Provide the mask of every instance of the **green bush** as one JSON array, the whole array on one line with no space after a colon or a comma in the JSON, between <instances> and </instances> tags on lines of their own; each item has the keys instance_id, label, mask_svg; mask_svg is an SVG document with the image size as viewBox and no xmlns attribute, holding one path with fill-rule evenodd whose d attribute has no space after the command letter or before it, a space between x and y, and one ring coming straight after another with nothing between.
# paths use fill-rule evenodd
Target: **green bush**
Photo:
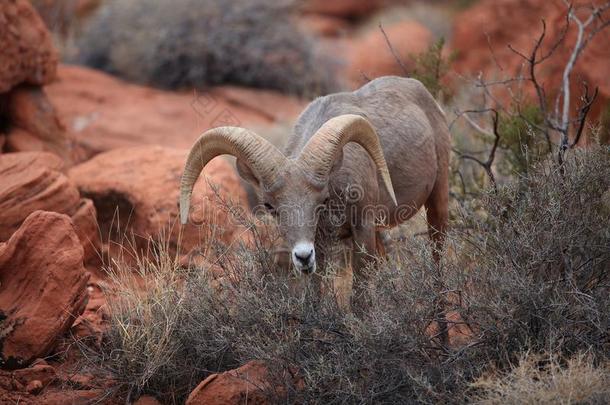
<instances>
[{"instance_id":1,"label":"green bush","mask_svg":"<svg viewBox=\"0 0 610 405\"><path fill-rule=\"evenodd\" d=\"M78 44L79 52L76 62L104 70L130 80L167 88L202 87L206 85L229 83L279 90L292 93L319 92L326 91L332 82L331 76L314 54L310 39L298 29L293 19L293 2L289 0L276 1L268 0L241 1L237 0L179 0L169 1L147 0L110 0L89 23Z\"/></svg>"},{"instance_id":2,"label":"green bush","mask_svg":"<svg viewBox=\"0 0 610 405\"><path fill-rule=\"evenodd\" d=\"M414 61L415 66L411 76L421 82L435 98L442 101L446 101L450 99L452 95L447 89L447 87L443 82L455 57L453 53L448 56L443 55L443 50L445 46L445 39L441 37L437 41L430 45L426 51L412 57Z\"/></svg>"},{"instance_id":3,"label":"green bush","mask_svg":"<svg viewBox=\"0 0 610 405\"><path fill-rule=\"evenodd\" d=\"M500 146L504 151L504 159L500 166L501 171L508 175L513 174L520 174L527 173L531 166L542 159L548 154L549 150L543 134L537 129L543 125L543 117L539 108L531 104L525 104L521 109L521 115L516 115L500 114L498 127L498 131L500 135Z\"/></svg>"}]
</instances>

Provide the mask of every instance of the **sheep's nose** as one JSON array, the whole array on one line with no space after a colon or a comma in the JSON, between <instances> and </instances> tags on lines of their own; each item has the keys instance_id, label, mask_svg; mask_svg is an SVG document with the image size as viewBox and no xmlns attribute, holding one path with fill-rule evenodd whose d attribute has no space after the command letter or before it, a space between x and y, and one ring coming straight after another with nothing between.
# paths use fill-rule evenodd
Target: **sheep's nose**
<instances>
[{"instance_id":1,"label":"sheep's nose","mask_svg":"<svg viewBox=\"0 0 610 405\"><path fill-rule=\"evenodd\" d=\"M313 243L309 242L298 242L294 247L292 251L293 262L298 269L304 271L311 271L314 269L315 261L315 252Z\"/></svg>"},{"instance_id":2,"label":"sheep's nose","mask_svg":"<svg viewBox=\"0 0 610 405\"><path fill-rule=\"evenodd\" d=\"M309 252L304 252L306 253L300 252L295 252L295 257L301 264L306 265L309 263L310 259L313 254L313 250L309 250Z\"/></svg>"}]
</instances>

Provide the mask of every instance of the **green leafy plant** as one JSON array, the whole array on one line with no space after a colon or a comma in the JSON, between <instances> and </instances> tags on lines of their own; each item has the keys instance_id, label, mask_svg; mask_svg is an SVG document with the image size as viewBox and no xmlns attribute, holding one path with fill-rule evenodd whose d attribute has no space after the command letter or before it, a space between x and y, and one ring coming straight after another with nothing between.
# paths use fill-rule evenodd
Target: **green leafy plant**
<instances>
[{"instance_id":1,"label":"green leafy plant","mask_svg":"<svg viewBox=\"0 0 610 405\"><path fill-rule=\"evenodd\" d=\"M436 41L425 51L412 57L415 64L411 77L421 81L424 85L437 99L446 101L451 98L451 93L447 91L447 86L443 85L443 80L449 71L451 64L455 58L455 54L444 55L445 39L442 37Z\"/></svg>"}]
</instances>

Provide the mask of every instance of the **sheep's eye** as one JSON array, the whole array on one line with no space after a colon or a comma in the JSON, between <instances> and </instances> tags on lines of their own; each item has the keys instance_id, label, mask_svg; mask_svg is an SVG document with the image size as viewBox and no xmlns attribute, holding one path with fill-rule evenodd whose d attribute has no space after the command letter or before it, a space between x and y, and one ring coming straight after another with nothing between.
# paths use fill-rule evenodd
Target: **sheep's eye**
<instances>
[{"instance_id":1,"label":"sheep's eye","mask_svg":"<svg viewBox=\"0 0 610 405\"><path fill-rule=\"evenodd\" d=\"M324 205L327 205L329 201L330 198L328 197L326 197L323 202Z\"/></svg>"},{"instance_id":2,"label":"sheep's eye","mask_svg":"<svg viewBox=\"0 0 610 405\"><path fill-rule=\"evenodd\" d=\"M274 208L271 204L267 203L264 203L265 208L269 211L273 211L274 209Z\"/></svg>"}]
</instances>

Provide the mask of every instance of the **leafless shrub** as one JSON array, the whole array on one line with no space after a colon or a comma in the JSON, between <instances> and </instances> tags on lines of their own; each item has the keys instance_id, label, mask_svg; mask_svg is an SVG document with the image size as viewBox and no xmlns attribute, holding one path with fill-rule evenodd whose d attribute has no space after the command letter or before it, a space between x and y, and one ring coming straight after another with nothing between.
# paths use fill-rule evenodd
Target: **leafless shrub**
<instances>
[{"instance_id":1,"label":"leafless shrub","mask_svg":"<svg viewBox=\"0 0 610 405\"><path fill-rule=\"evenodd\" d=\"M212 84L229 83L282 90L286 92L315 94L327 90L332 82L316 58L309 38L298 30L292 15L294 2L290 0L275 1L265 0L245 1L204 0L183 0L173 1L139 0L127 1L113 0L104 5L80 39L78 62L133 80L166 88L199 87Z\"/></svg>"},{"instance_id":2,"label":"leafless shrub","mask_svg":"<svg viewBox=\"0 0 610 405\"><path fill-rule=\"evenodd\" d=\"M610 250L608 195L610 188L610 154L607 148L597 147L568 155L565 174L560 173L556 165L546 161L521 180L488 193L477 210L458 213L439 272L429 245L423 238L411 237L397 244L389 258L378 261L370 270L362 306L348 311L337 303L331 282L323 274L304 279L277 268L261 234L253 247L236 246L206 257L215 264L184 268L158 248L159 254L130 266L117 262L111 300L111 324L101 349L86 353L95 365L112 374L118 383L117 390L133 398L142 393L151 393L169 403L179 403L207 374L237 367L250 360L263 360L269 365L272 378L268 392L271 401L290 403L349 403L462 402L474 398L471 383L490 370L508 370L525 352L552 353L560 360L585 351L594 362L608 361L610 313ZM450 329L462 325L469 333L446 347L434 329L440 320L439 305L446 312L458 313L460 317L447 317Z\"/></svg>"},{"instance_id":3,"label":"leafless shrub","mask_svg":"<svg viewBox=\"0 0 610 405\"><path fill-rule=\"evenodd\" d=\"M480 159L472 153L456 150L461 159L468 159L481 165L494 184L496 180L492 169L498 138L501 147L507 150L517 172L523 172L528 165L535 162L549 153L556 153L556 161L561 169L567 151L577 146L586 130L590 110L597 97L598 87L591 89L588 83L581 81L581 96L576 104L571 96L573 70L577 61L592 39L610 26L608 15L610 11L610 1L597 5L577 5L565 0L566 14L565 22L556 40L548 44L546 20L541 20L541 30L531 49L519 50L508 44L508 48L523 61L523 68L516 76L504 77L497 80L486 80L481 73L474 81L474 87L480 91L481 107L464 110L456 110L456 120L462 118L477 132L488 138L493 145L488 159ZM562 80L557 89L548 89L540 77L544 65L558 50L565 47L569 49L570 53L563 67ZM567 35L572 23L578 32L573 42L568 42ZM489 130L482 122L486 116L490 116ZM499 128L498 120L509 124L507 128ZM508 102L501 96L503 92L509 96ZM528 90L534 91L534 98L528 96ZM490 57L496 59L491 48ZM544 52L544 45L548 45Z\"/></svg>"},{"instance_id":4,"label":"leafless shrub","mask_svg":"<svg viewBox=\"0 0 610 405\"><path fill-rule=\"evenodd\" d=\"M603 358L609 351L608 329L610 324L609 304L610 252L609 212L604 207L604 194L610 187L610 153L606 147L597 147L592 150L575 152L565 163L565 173L548 161L540 165L534 173L507 187L500 188L497 194L488 195L480 212L463 215L456 238L461 242L457 271L446 271L448 285L464 294L463 314L477 334L478 345L469 353L505 365L515 360L515 354L526 350L569 354L585 349Z\"/></svg>"}]
</instances>

